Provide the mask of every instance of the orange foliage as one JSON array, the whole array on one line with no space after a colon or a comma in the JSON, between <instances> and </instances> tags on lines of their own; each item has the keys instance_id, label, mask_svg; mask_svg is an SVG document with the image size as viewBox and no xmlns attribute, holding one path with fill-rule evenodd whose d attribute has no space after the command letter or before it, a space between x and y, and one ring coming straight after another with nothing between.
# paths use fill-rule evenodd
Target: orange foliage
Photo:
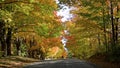
<instances>
[{"instance_id":1,"label":"orange foliage","mask_svg":"<svg viewBox=\"0 0 120 68\"><path fill-rule=\"evenodd\" d=\"M57 37L53 38L49 38L45 39L42 41L44 47L44 45L46 45L51 47L56 46L58 46L62 44L61 42L61 38L59 37L55 38Z\"/></svg>"},{"instance_id":2,"label":"orange foliage","mask_svg":"<svg viewBox=\"0 0 120 68\"><path fill-rule=\"evenodd\" d=\"M58 23L59 23L63 22L61 20L62 17L57 15L57 11L55 11L53 12L54 16L54 17Z\"/></svg>"},{"instance_id":3,"label":"orange foliage","mask_svg":"<svg viewBox=\"0 0 120 68\"><path fill-rule=\"evenodd\" d=\"M53 53L58 51L59 48L56 46L54 47L51 48L51 49Z\"/></svg>"},{"instance_id":4,"label":"orange foliage","mask_svg":"<svg viewBox=\"0 0 120 68\"><path fill-rule=\"evenodd\" d=\"M53 47L49 50L54 57L59 51L59 48L60 47L57 46Z\"/></svg>"},{"instance_id":5,"label":"orange foliage","mask_svg":"<svg viewBox=\"0 0 120 68\"><path fill-rule=\"evenodd\" d=\"M68 46L76 44L76 40L74 36L65 36L68 40L67 44Z\"/></svg>"},{"instance_id":6,"label":"orange foliage","mask_svg":"<svg viewBox=\"0 0 120 68\"><path fill-rule=\"evenodd\" d=\"M62 54L62 58L66 59L67 57L67 52L65 50Z\"/></svg>"},{"instance_id":7,"label":"orange foliage","mask_svg":"<svg viewBox=\"0 0 120 68\"><path fill-rule=\"evenodd\" d=\"M56 47L53 46L61 46L62 44L60 40L62 39L58 38L46 38L48 39L43 39L42 42L40 42L38 41L36 45L34 45L29 49L32 50L36 50L40 49L38 50L42 49L42 51L47 52L47 51L50 47L54 47L54 48L52 49L57 50L55 49ZM36 40L37 42L37 39Z\"/></svg>"}]
</instances>

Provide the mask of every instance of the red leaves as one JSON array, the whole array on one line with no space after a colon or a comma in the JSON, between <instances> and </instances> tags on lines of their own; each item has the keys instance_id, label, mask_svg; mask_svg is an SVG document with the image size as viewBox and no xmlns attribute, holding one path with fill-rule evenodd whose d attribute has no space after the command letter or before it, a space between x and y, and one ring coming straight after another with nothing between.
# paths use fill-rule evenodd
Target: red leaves
<instances>
[{"instance_id":1,"label":"red leaves","mask_svg":"<svg viewBox=\"0 0 120 68\"><path fill-rule=\"evenodd\" d=\"M76 40L74 36L65 36L66 40L67 38L68 40L67 44L68 46L76 44Z\"/></svg>"}]
</instances>

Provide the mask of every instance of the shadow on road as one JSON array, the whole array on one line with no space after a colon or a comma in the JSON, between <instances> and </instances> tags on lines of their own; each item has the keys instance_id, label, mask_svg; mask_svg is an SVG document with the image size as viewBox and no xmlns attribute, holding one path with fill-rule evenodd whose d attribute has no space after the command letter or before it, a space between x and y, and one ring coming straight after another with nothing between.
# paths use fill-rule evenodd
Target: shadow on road
<instances>
[{"instance_id":1,"label":"shadow on road","mask_svg":"<svg viewBox=\"0 0 120 68\"><path fill-rule=\"evenodd\" d=\"M47 60L40 62L33 63L24 67L25 68L100 68L98 66L89 62L83 61L76 59L62 59L60 60Z\"/></svg>"}]
</instances>

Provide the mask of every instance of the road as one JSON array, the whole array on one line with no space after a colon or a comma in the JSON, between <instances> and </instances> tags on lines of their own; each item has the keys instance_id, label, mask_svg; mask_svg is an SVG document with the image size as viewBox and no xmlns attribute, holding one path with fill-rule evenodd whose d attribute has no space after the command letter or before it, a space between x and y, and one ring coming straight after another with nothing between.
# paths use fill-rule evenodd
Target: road
<instances>
[{"instance_id":1,"label":"road","mask_svg":"<svg viewBox=\"0 0 120 68\"><path fill-rule=\"evenodd\" d=\"M37 62L31 64L24 67L22 68L98 68L98 66L88 62L79 60L77 59L64 59L60 60L51 60L47 61Z\"/></svg>"}]
</instances>

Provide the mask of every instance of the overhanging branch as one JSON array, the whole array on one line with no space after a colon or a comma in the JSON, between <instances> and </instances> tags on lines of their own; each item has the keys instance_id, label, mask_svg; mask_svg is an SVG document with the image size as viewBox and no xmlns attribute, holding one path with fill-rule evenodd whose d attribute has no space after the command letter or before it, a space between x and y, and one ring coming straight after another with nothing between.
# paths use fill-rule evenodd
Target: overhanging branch
<instances>
[{"instance_id":1,"label":"overhanging branch","mask_svg":"<svg viewBox=\"0 0 120 68\"><path fill-rule=\"evenodd\" d=\"M21 1L16 0L12 1L4 2L0 3L0 7L1 9L3 5L15 3L23 3L30 4L34 4L36 3L32 3L28 1Z\"/></svg>"}]
</instances>

